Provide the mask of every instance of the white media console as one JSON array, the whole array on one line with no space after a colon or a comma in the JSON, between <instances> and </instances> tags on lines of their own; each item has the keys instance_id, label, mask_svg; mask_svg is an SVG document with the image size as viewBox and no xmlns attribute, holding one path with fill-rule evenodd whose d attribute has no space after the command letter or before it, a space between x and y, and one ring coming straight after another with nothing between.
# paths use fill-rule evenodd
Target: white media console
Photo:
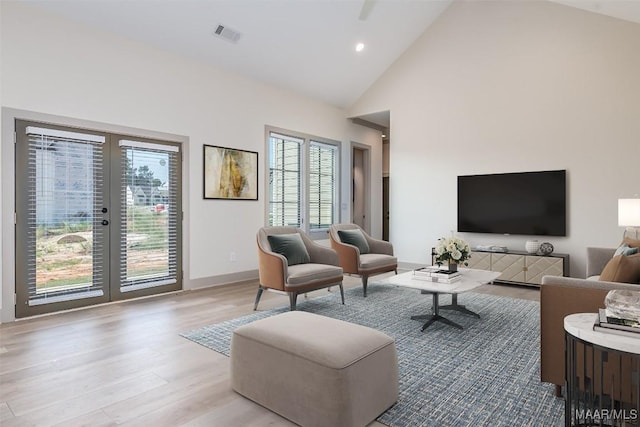
<instances>
[{"instance_id":1,"label":"white media console","mask_svg":"<svg viewBox=\"0 0 640 427\"><path fill-rule=\"evenodd\" d=\"M538 286L541 284L542 277L546 275L557 276L569 276L569 254L564 254L554 253L544 256L532 254L526 252L510 251L505 253L472 251L472 255L468 262L470 268L488 270L502 273L496 281Z\"/></svg>"},{"instance_id":2,"label":"white media console","mask_svg":"<svg viewBox=\"0 0 640 427\"><path fill-rule=\"evenodd\" d=\"M569 254L554 253L545 256L532 254L525 252L516 251L500 252L488 252L472 250L472 255L468 262L468 268L499 272L502 274L493 282L499 282L531 286L540 286L542 277L546 275L555 276L570 276L570 271Z\"/></svg>"}]
</instances>

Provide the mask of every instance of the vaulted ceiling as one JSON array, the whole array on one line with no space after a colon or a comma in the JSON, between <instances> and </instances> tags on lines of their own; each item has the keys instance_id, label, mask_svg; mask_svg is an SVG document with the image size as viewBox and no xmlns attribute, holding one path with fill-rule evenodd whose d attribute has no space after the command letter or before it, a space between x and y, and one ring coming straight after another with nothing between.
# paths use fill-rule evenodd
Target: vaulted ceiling
<instances>
[{"instance_id":1,"label":"vaulted ceiling","mask_svg":"<svg viewBox=\"0 0 640 427\"><path fill-rule=\"evenodd\" d=\"M303 94L339 107L347 107L357 100L394 61L428 28L449 5L452 0L128 0L18 0L24 3L90 26L212 64L257 80ZM640 0L609 0L587 1L557 0L564 4L640 23ZM241 34L236 42L213 35L220 24L225 27L223 35L233 35L229 30ZM354 50L357 43L365 44L361 53Z\"/></svg>"}]
</instances>

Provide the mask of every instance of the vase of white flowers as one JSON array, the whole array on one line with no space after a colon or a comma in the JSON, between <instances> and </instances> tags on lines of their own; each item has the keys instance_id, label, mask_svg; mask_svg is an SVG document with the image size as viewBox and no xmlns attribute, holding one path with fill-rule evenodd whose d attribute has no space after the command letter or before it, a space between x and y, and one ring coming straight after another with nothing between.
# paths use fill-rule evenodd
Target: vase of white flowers
<instances>
[{"instance_id":1,"label":"vase of white flowers","mask_svg":"<svg viewBox=\"0 0 640 427\"><path fill-rule=\"evenodd\" d=\"M442 238L438 240L438 243L435 249L435 260L438 265L440 265L447 261L450 272L451 271L457 271L458 264L468 265L467 261L471 255L471 249L468 243L461 239L454 237L449 238Z\"/></svg>"}]
</instances>

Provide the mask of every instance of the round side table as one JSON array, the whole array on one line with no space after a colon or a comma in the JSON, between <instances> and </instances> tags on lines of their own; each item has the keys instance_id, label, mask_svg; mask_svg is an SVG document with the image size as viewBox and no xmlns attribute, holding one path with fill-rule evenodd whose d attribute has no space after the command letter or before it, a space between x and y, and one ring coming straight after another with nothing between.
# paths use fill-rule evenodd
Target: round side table
<instances>
[{"instance_id":1,"label":"round side table","mask_svg":"<svg viewBox=\"0 0 640 427\"><path fill-rule=\"evenodd\" d=\"M597 313L579 313L565 317L564 324L566 344L565 351L566 356L565 375L566 380L565 415L565 426L623 426L640 424L640 334L638 337L606 332L594 331L593 327L597 317Z\"/></svg>"}]
</instances>

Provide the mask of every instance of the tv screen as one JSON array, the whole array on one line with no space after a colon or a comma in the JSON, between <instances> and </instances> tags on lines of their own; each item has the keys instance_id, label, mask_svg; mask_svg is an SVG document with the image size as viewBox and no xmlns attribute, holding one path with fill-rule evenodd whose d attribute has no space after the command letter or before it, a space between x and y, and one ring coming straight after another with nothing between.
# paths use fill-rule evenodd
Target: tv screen
<instances>
[{"instance_id":1,"label":"tv screen","mask_svg":"<svg viewBox=\"0 0 640 427\"><path fill-rule=\"evenodd\" d=\"M549 171L458 176L458 232L469 232L553 236L566 236L566 170Z\"/></svg>"}]
</instances>

